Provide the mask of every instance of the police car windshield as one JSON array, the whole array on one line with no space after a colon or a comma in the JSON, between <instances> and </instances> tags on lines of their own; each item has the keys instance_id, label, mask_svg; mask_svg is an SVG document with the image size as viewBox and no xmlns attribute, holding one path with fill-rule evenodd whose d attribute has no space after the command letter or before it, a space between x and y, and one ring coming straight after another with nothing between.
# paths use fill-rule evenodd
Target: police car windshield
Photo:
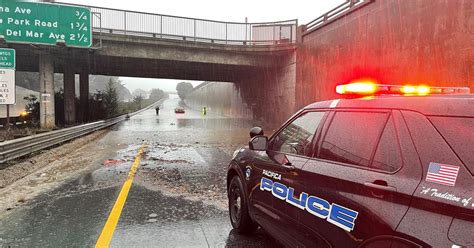
<instances>
[{"instance_id":1,"label":"police car windshield","mask_svg":"<svg viewBox=\"0 0 474 248\"><path fill-rule=\"evenodd\" d=\"M474 147L474 118L458 117L430 117L430 119L435 126L460 158L467 167L472 174L474 174L474 154L472 151Z\"/></svg>"}]
</instances>

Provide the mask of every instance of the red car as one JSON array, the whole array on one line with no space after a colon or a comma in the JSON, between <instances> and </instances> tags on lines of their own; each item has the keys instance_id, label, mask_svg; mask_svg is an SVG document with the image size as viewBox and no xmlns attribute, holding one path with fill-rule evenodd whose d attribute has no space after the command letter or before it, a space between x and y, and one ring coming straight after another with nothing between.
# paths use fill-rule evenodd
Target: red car
<instances>
[{"instance_id":1,"label":"red car","mask_svg":"<svg viewBox=\"0 0 474 248\"><path fill-rule=\"evenodd\" d=\"M185 113L185 109L182 107L178 107L176 108L175 109L175 113L182 113L180 114Z\"/></svg>"}]
</instances>

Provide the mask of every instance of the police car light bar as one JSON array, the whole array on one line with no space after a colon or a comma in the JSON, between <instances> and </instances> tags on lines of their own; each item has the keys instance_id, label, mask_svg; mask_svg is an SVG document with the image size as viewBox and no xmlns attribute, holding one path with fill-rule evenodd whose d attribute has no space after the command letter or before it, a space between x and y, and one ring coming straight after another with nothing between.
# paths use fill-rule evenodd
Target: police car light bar
<instances>
[{"instance_id":1,"label":"police car light bar","mask_svg":"<svg viewBox=\"0 0 474 248\"><path fill-rule=\"evenodd\" d=\"M378 84L370 82L354 82L348 84L340 85L336 86L336 93L343 95L381 95L385 94L418 95L443 94L470 94L470 87L434 87L422 85L388 85Z\"/></svg>"}]
</instances>

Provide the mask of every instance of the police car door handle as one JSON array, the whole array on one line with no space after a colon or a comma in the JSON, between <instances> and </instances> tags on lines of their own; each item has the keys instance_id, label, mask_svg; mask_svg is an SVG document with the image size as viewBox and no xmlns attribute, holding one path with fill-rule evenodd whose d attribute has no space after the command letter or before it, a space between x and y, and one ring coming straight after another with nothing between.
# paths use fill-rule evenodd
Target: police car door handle
<instances>
[{"instance_id":1,"label":"police car door handle","mask_svg":"<svg viewBox=\"0 0 474 248\"><path fill-rule=\"evenodd\" d=\"M290 163L292 162L287 162L286 164L282 165L286 171L291 171L295 170L295 167Z\"/></svg>"},{"instance_id":2,"label":"police car door handle","mask_svg":"<svg viewBox=\"0 0 474 248\"><path fill-rule=\"evenodd\" d=\"M375 189L379 190L383 190L387 191L396 192L396 188L395 187L386 185L386 183L385 181L377 180L373 182L366 182L365 181L364 186Z\"/></svg>"}]
</instances>

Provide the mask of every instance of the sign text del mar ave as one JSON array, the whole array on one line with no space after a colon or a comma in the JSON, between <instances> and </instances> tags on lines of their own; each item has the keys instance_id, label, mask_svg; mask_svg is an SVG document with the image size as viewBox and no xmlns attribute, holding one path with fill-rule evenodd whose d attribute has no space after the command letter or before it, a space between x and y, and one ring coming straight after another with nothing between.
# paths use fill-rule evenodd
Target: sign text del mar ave
<instances>
[{"instance_id":1,"label":"sign text del mar ave","mask_svg":"<svg viewBox=\"0 0 474 248\"><path fill-rule=\"evenodd\" d=\"M8 0L0 0L0 35L8 42L27 43L55 45L59 42L64 42L66 46L77 47L90 47L92 43L91 16L91 12L89 8L71 6L54 4L23 2Z\"/></svg>"}]
</instances>

